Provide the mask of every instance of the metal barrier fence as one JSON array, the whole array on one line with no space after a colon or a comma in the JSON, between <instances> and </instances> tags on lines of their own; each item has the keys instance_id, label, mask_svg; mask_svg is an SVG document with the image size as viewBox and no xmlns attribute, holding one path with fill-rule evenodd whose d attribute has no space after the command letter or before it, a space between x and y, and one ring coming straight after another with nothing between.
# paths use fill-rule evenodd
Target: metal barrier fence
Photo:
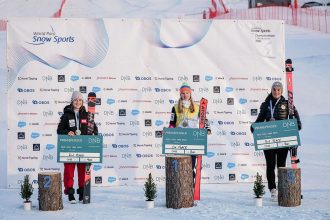
<instances>
[{"instance_id":1,"label":"metal barrier fence","mask_svg":"<svg viewBox=\"0 0 330 220\"><path fill-rule=\"evenodd\" d=\"M330 9L314 8L297 8L297 9L289 7L272 6L270 7L263 7L248 9L232 9L227 13L219 13L214 19L224 19L247 20L284 20L288 24L299 26L315 30L326 33L330 33ZM206 15L206 18L213 18L207 15Z\"/></svg>"}]
</instances>

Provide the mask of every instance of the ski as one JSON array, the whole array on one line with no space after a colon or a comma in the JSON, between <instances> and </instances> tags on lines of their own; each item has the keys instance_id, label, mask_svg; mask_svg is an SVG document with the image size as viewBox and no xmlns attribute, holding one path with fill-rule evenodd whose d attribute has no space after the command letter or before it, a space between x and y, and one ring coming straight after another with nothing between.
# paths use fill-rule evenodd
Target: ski
<instances>
[{"instance_id":1,"label":"ski","mask_svg":"<svg viewBox=\"0 0 330 220\"><path fill-rule=\"evenodd\" d=\"M96 95L94 92L90 92L88 95L88 110L87 135L92 135L94 130L94 119L96 100ZM83 196L83 204L87 204L90 203L91 191L91 163L87 163L85 169L85 176Z\"/></svg>"},{"instance_id":2,"label":"ski","mask_svg":"<svg viewBox=\"0 0 330 220\"><path fill-rule=\"evenodd\" d=\"M292 62L291 59L287 59L285 63L286 65L286 76L287 82L288 98L289 116L290 119L294 118L294 112L293 93L293 83L292 78L293 80L292 73L294 70L292 66ZM299 159L297 157L297 146L290 148L291 162L291 167L294 168L298 168Z\"/></svg>"},{"instance_id":3,"label":"ski","mask_svg":"<svg viewBox=\"0 0 330 220\"><path fill-rule=\"evenodd\" d=\"M201 177L202 159L202 155L198 155L197 157L196 172L195 180L194 195L194 200L200 200L200 189ZM208 100L204 98L202 98L200 102L199 111L199 128L203 129L205 126L206 112L207 108Z\"/></svg>"}]
</instances>

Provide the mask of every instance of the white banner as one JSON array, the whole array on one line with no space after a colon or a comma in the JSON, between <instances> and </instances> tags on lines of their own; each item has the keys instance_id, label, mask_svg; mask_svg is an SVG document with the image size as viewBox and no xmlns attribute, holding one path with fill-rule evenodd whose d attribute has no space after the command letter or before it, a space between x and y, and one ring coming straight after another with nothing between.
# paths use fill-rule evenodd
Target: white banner
<instances>
[{"instance_id":1,"label":"white banner","mask_svg":"<svg viewBox=\"0 0 330 220\"><path fill-rule=\"evenodd\" d=\"M7 58L9 71L8 106L8 187L18 187L24 175L31 174L35 184L37 179L37 173L45 171L62 171L63 165L56 162L57 125L65 105L70 103L71 92L79 89L87 100L87 92L94 91L99 99L95 117L100 133L104 136L103 164L93 164L93 186L106 186L130 184L143 184L150 171L153 175L157 184L165 184L165 159L161 152L161 130L168 126L172 106L177 102L179 95L178 88L186 81L193 89L193 99L197 102L203 97L209 100L207 116L211 125L212 132L208 140L208 155L203 157L202 183L252 182L257 171L265 176L265 164L263 153L254 151L253 140L249 129L251 122L255 121L260 105L270 91L271 84L275 81L281 81L285 84L284 23L279 21L182 20L102 19L31 19L23 18L8 21Z\"/></svg>"}]
</instances>

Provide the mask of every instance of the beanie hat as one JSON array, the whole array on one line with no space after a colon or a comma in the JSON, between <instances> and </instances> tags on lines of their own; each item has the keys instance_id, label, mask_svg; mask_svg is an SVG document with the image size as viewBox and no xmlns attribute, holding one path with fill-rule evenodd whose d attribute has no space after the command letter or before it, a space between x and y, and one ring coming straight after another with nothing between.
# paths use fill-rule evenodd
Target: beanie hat
<instances>
[{"instance_id":1,"label":"beanie hat","mask_svg":"<svg viewBox=\"0 0 330 220\"><path fill-rule=\"evenodd\" d=\"M83 99L82 94L78 91L74 91L72 94L71 101L75 101L73 100L80 98L78 99Z\"/></svg>"},{"instance_id":2,"label":"beanie hat","mask_svg":"<svg viewBox=\"0 0 330 220\"><path fill-rule=\"evenodd\" d=\"M181 87L180 88L180 93L187 92L191 93L192 92L191 88L187 83L183 83Z\"/></svg>"},{"instance_id":3,"label":"beanie hat","mask_svg":"<svg viewBox=\"0 0 330 220\"><path fill-rule=\"evenodd\" d=\"M283 90L283 84L281 82L277 81L272 84L272 89L276 87L280 88L282 92Z\"/></svg>"}]
</instances>

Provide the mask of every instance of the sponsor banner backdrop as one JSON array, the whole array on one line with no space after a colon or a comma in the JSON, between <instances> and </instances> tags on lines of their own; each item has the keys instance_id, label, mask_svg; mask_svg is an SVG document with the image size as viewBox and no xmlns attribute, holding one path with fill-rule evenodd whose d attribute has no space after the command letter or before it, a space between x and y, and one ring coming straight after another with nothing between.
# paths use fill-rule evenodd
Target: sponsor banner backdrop
<instances>
[{"instance_id":1,"label":"sponsor banner backdrop","mask_svg":"<svg viewBox=\"0 0 330 220\"><path fill-rule=\"evenodd\" d=\"M131 184L143 184L150 171L157 184L165 184L165 159L162 153L162 128L168 126L172 107L179 98L179 88L183 82L187 82L193 89L192 97L197 103L203 97L209 100L207 115L212 132L208 137L207 155L203 157L202 183L218 183L253 182L257 171L265 176L265 163L262 151L255 151L250 126L259 112L259 107L270 91L271 84L275 81L283 82L285 88L284 53L284 23L279 21L181 20L174 19L156 20L130 19L43 19L24 18L9 20L7 44L8 82L8 187L18 188L25 174L30 174L36 186L37 173L45 171L63 172L63 164L57 163L57 126L64 107L70 103L71 93L75 90L80 90L86 100L88 92L93 91L98 95L95 120L103 137L103 163L93 165L92 177L94 186L107 186Z\"/></svg>"}]
</instances>

